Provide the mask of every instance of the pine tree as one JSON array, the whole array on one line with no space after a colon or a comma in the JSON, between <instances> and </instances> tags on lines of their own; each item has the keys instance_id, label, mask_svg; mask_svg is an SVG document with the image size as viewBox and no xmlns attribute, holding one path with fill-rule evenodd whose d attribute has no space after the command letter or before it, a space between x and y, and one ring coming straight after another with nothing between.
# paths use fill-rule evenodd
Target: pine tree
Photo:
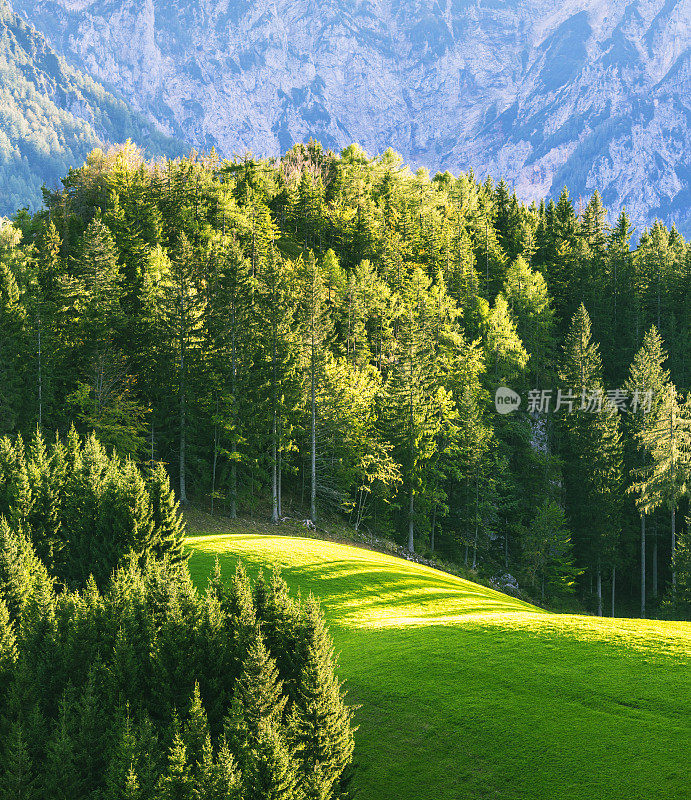
<instances>
[{"instance_id":1,"label":"pine tree","mask_svg":"<svg viewBox=\"0 0 691 800\"><path fill-rule=\"evenodd\" d=\"M228 748L224 738L222 738L217 758L215 760L210 736L207 736L203 746L202 757L195 780L194 793L195 800L240 800L241 782L241 777L233 756Z\"/></svg>"},{"instance_id":2,"label":"pine tree","mask_svg":"<svg viewBox=\"0 0 691 800\"><path fill-rule=\"evenodd\" d=\"M297 772L297 764L280 732L274 718L260 720L256 734L256 743L248 755L243 773L244 793L245 800L297 800L301 795L298 789Z\"/></svg>"},{"instance_id":3,"label":"pine tree","mask_svg":"<svg viewBox=\"0 0 691 800\"><path fill-rule=\"evenodd\" d=\"M70 732L70 713L68 701L63 697L60 703L58 720L55 725L53 733L48 743L45 770L45 795L53 800L72 800L80 795L81 789L81 783L75 762L74 744Z\"/></svg>"},{"instance_id":4,"label":"pine tree","mask_svg":"<svg viewBox=\"0 0 691 800\"><path fill-rule=\"evenodd\" d=\"M0 260L0 414L2 414L4 433L15 429L18 422L22 421L22 401L26 402L29 398L25 381L26 372L22 361L30 357L30 344L28 340L28 329L27 310L22 300L16 278L4 260ZM4 231L4 225L0 230Z\"/></svg>"},{"instance_id":5,"label":"pine tree","mask_svg":"<svg viewBox=\"0 0 691 800\"><path fill-rule=\"evenodd\" d=\"M195 365L200 333L200 322L203 311L203 295L198 291L197 255L191 242L185 234L181 232L171 265L171 269L167 291L170 349L175 361L176 386L178 402L178 432L179 500L183 506L187 504L187 461L192 369Z\"/></svg>"},{"instance_id":6,"label":"pine tree","mask_svg":"<svg viewBox=\"0 0 691 800\"><path fill-rule=\"evenodd\" d=\"M237 514L238 482L238 463L242 458L240 447L243 440L243 399L241 389L246 382L245 368L249 360L247 336L252 333L249 321L254 287L249 276L249 264L237 242L232 239L229 244L224 237L214 305L212 309L214 331L220 357L218 372L228 392L229 400L226 415L226 424L230 441L229 452L230 467L229 490L229 516L234 519Z\"/></svg>"},{"instance_id":7,"label":"pine tree","mask_svg":"<svg viewBox=\"0 0 691 800\"><path fill-rule=\"evenodd\" d=\"M632 399L632 413L627 417L628 427L635 441L637 454L636 468L650 466L650 453L645 445L648 429L658 415L660 405L668 390L669 372L662 367L667 357L663 347L662 339L654 326L645 335L642 346L634 358L625 387ZM641 538L641 615L645 618L646 610L646 511L639 505L643 497L638 497L637 503L640 512ZM647 408L647 398L650 398L650 408Z\"/></svg>"},{"instance_id":8,"label":"pine tree","mask_svg":"<svg viewBox=\"0 0 691 800\"><path fill-rule=\"evenodd\" d=\"M282 685L275 662L265 645L261 633L257 630L255 637L249 646L242 665L242 671L235 685L234 704L227 728L230 743L237 743L242 750L254 747L258 741L260 725L264 722L280 725L287 699L282 693Z\"/></svg>"},{"instance_id":9,"label":"pine tree","mask_svg":"<svg viewBox=\"0 0 691 800\"><path fill-rule=\"evenodd\" d=\"M155 800L194 800L194 786L187 757L186 749L179 733L176 733L168 755L168 765L165 774L161 776Z\"/></svg>"},{"instance_id":10,"label":"pine tree","mask_svg":"<svg viewBox=\"0 0 691 800\"><path fill-rule=\"evenodd\" d=\"M287 388L294 371L295 343L293 339L292 323L294 311L294 303L289 290L292 276L274 246L270 244L265 262L260 264L257 275L257 288L254 295L255 336L258 352L256 356L254 374L261 384L259 403L267 406L268 427L270 431L270 462L272 509L272 522L278 522L280 501L279 494L280 471L279 460L281 441L280 432L285 426ZM319 271L313 264L314 273Z\"/></svg>"},{"instance_id":11,"label":"pine tree","mask_svg":"<svg viewBox=\"0 0 691 800\"><path fill-rule=\"evenodd\" d=\"M407 531L408 551L414 552L415 513L415 497L424 493L426 469L436 450L437 438L443 419L452 414L451 401L441 382L433 347L432 325L434 321L432 304L428 295L430 283L417 269L406 286L400 322L397 358L392 368L387 389L389 426L395 446L394 453L401 466L408 496Z\"/></svg>"},{"instance_id":12,"label":"pine tree","mask_svg":"<svg viewBox=\"0 0 691 800\"><path fill-rule=\"evenodd\" d=\"M688 493L691 458L691 394L682 405L675 386L670 383L658 408L653 422L644 429L640 439L642 446L651 454L651 464L638 472L640 480L631 487L639 496L639 506L646 514L662 506L666 506L670 513L671 521L671 559L673 564L676 545L676 512L679 502ZM672 571L672 585L676 583L676 574Z\"/></svg>"},{"instance_id":13,"label":"pine tree","mask_svg":"<svg viewBox=\"0 0 691 800\"><path fill-rule=\"evenodd\" d=\"M0 799L5 800L37 800L41 796L37 789L37 779L27 745L21 723L15 721L11 726L4 747L4 762L0 774Z\"/></svg>"},{"instance_id":14,"label":"pine tree","mask_svg":"<svg viewBox=\"0 0 691 800\"><path fill-rule=\"evenodd\" d=\"M529 354L529 369L538 386L542 386L549 375L554 355L554 313L547 286L541 273L530 268L521 256L509 268L502 292L513 320L515 321L517 334Z\"/></svg>"},{"instance_id":15,"label":"pine tree","mask_svg":"<svg viewBox=\"0 0 691 800\"><path fill-rule=\"evenodd\" d=\"M106 800L123 800L127 797L126 788L130 786L130 792L135 792L139 790L138 780L136 776L137 744L136 737L128 708L125 714L120 715L118 728L114 731L113 742L110 749L110 761L105 774Z\"/></svg>"},{"instance_id":16,"label":"pine tree","mask_svg":"<svg viewBox=\"0 0 691 800\"><path fill-rule=\"evenodd\" d=\"M330 322L325 302L325 289L321 273L314 258L314 254L310 252L300 271L302 299L300 313L300 319L305 345L303 359L307 399L307 405L309 409L310 495L310 519L315 524L317 516L316 504L317 498L317 424L318 412L317 403L318 389L324 362L325 345L330 332Z\"/></svg>"},{"instance_id":17,"label":"pine tree","mask_svg":"<svg viewBox=\"0 0 691 800\"><path fill-rule=\"evenodd\" d=\"M15 631L5 602L0 596L0 702L4 702L17 657L17 647Z\"/></svg>"},{"instance_id":18,"label":"pine tree","mask_svg":"<svg viewBox=\"0 0 691 800\"><path fill-rule=\"evenodd\" d=\"M139 800L142 796L138 778L132 766L130 766L125 777L125 781L122 793L122 800Z\"/></svg>"},{"instance_id":19,"label":"pine tree","mask_svg":"<svg viewBox=\"0 0 691 800\"><path fill-rule=\"evenodd\" d=\"M0 518L0 596L6 605L11 620L18 623L35 587L41 583L49 583L47 572L24 535L14 533L4 519Z\"/></svg>"},{"instance_id":20,"label":"pine tree","mask_svg":"<svg viewBox=\"0 0 691 800\"><path fill-rule=\"evenodd\" d=\"M620 486L622 478L622 449L619 418L617 412L604 395L601 362L597 346L591 340L591 322L585 307L581 304L574 317L566 338L561 375L565 392L570 394L570 401L564 393L561 424L564 434L564 470L567 510L570 524L582 558L596 576L598 615L602 614L602 570L604 562L614 563L620 524Z\"/></svg>"},{"instance_id":21,"label":"pine tree","mask_svg":"<svg viewBox=\"0 0 691 800\"><path fill-rule=\"evenodd\" d=\"M194 772L198 770L203 760L203 755L206 741L209 736L209 726L207 716L202 703L198 682L195 682L194 689L186 722L184 728L182 738L186 751L188 761Z\"/></svg>"},{"instance_id":22,"label":"pine tree","mask_svg":"<svg viewBox=\"0 0 691 800\"><path fill-rule=\"evenodd\" d=\"M186 558L184 542L185 538L185 526L166 471L162 463L158 462L152 468L147 480L147 488L151 504L153 528L152 534L154 555L159 558L166 555L173 564L182 563Z\"/></svg>"},{"instance_id":23,"label":"pine tree","mask_svg":"<svg viewBox=\"0 0 691 800\"><path fill-rule=\"evenodd\" d=\"M529 527L521 536L523 551L523 560L528 580L534 591L539 591L543 603L547 594L572 592L575 574L572 558L570 536L567 526L564 510L554 501L546 501L544 505L539 509Z\"/></svg>"},{"instance_id":24,"label":"pine tree","mask_svg":"<svg viewBox=\"0 0 691 800\"><path fill-rule=\"evenodd\" d=\"M331 640L325 626L321 612L315 600L311 598L306 605L303 626L303 664L298 684L296 701L293 705L291 731L296 743L302 772L307 787L306 796L312 800L319 800L330 796L335 783L351 761L354 747L353 730L351 725L352 711L344 705L342 687L335 675L336 660Z\"/></svg>"},{"instance_id":25,"label":"pine tree","mask_svg":"<svg viewBox=\"0 0 691 800\"><path fill-rule=\"evenodd\" d=\"M685 528L679 534L673 556L672 570L676 577L676 581L663 605L663 609L671 611L675 619L683 619L691 621L691 518L687 518Z\"/></svg>"}]
</instances>

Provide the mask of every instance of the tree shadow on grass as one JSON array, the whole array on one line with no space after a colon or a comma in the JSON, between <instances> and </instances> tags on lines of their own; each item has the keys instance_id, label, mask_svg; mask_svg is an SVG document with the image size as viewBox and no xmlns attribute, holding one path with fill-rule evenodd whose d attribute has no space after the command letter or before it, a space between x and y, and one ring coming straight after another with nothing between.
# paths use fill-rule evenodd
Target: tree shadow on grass
<instances>
[{"instance_id":1,"label":"tree shadow on grass","mask_svg":"<svg viewBox=\"0 0 691 800\"><path fill-rule=\"evenodd\" d=\"M224 574L233 570L240 559L250 574L256 575L260 568L267 568L267 555L277 563L291 588L299 588L303 594L311 592L319 598L330 622L352 624L404 624L407 619L436 621L473 614L520 612L539 612L536 608L478 584L402 561L399 569L395 560L375 554L371 559L364 551L358 552L351 558L324 560L310 560L300 564L290 563L290 554L262 550L252 552L248 546L254 537L234 537L227 542L228 550L218 554ZM190 565L194 576L198 568L208 574L216 556L197 548Z\"/></svg>"}]
</instances>

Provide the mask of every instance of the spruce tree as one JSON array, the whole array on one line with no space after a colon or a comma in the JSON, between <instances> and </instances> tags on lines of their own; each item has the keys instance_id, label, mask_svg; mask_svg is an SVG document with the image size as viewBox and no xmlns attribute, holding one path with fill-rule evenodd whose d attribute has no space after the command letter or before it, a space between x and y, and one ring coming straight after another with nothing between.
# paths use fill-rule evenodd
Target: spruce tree
<instances>
[{"instance_id":1,"label":"spruce tree","mask_svg":"<svg viewBox=\"0 0 691 800\"><path fill-rule=\"evenodd\" d=\"M195 683L189 710L183 731L182 738L186 751L188 761L195 773L203 762L204 750L209 733L208 719L202 703L198 682Z\"/></svg>"},{"instance_id":2,"label":"spruce tree","mask_svg":"<svg viewBox=\"0 0 691 800\"><path fill-rule=\"evenodd\" d=\"M663 605L664 610L670 612L674 619L682 619L691 621L691 518L687 518L685 528L678 535L673 557L672 570L676 577L676 582L667 596Z\"/></svg>"},{"instance_id":3,"label":"spruce tree","mask_svg":"<svg viewBox=\"0 0 691 800\"><path fill-rule=\"evenodd\" d=\"M406 286L399 323L398 348L387 386L387 417L396 459L401 464L407 495L407 544L410 552L414 552L416 508L416 496L424 495L427 467L437 448L437 437L444 418L452 413L450 398L442 385L438 362L435 358L432 332L435 319L429 293L430 281L417 269Z\"/></svg>"},{"instance_id":4,"label":"spruce tree","mask_svg":"<svg viewBox=\"0 0 691 800\"><path fill-rule=\"evenodd\" d=\"M298 788L298 771L296 762L274 719L267 718L260 721L256 734L256 741L246 760L243 772L244 797L248 800L298 800L302 795Z\"/></svg>"},{"instance_id":5,"label":"spruce tree","mask_svg":"<svg viewBox=\"0 0 691 800\"><path fill-rule=\"evenodd\" d=\"M44 786L45 796L55 800L72 800L80 795L82 788L82 782L75 761L74 743L71 734L71 724L69 702L64 696L59 704L59 714L51 737L48 743L45 768L45 782Z\"/></svg>"},{"instance_id":6,"label":"spruce tree","mask_svg":"<svg viewBox=\"0 0 691 800\"><path fill-rule=\"evenodd\" d=\"M650 466L650 453L645 444L648 439L648 432L659 412L659 408L668 390L669 372L662 367L667 358L658 330L653 326L645 335L642 346L633 360L625 387L631 398L632 405L631 412L627 417L628 429L635 443L636 455L634 470ZM641 616L646 617L646 512L642 506L642 496L638 495L637 502L640 514ZM650 398L650 408L647 408L647 398ZM633 491L633 487L629 486L629 492Z\"/></svg>"},{"instance_id":7,"label":"spruce tree","mask_svg":"<svg viewBox=\"0 0 691 800\"><path fill-rule=\"evenodd\" d=\"M311 250L307 259L300 268L301 285L300 323L304 342L303 367L306 401L305 405L309 410L310 497L310 519L315 524L317 516L316 504L317 500L317 427L318 415L317 400L319 384L323 368L326 342L330 333L331 326L325 301L325 289L322 275Z\"/></svg>"},{"instance_id":8,"label":"spruce tree","mask_svg":"<svg viewBox=\"0 0 691 800\"><path fill-rule=\"evenodd\" d=\"M158 462L152 468L147 479L147 488L151 504L153 527L152 536L153 546L153 553L159 558L166 555L173 564L180 563L186 559L184 540L185 536L185 524L180 513L178 504L170 484L168 475L162 463Z\"/></svg>"},{"instance_id":9,"label":"spruce tree","mask_svg":"<svg viewBox=\"0 0 691 800\"><path fill-rule=\"evenodd\" d=\"M244 751L255 746L258 740L260 726L263 721L280 726L287 699L282 693L282 685L276 664L265 645L261 633L257 630L244 658L240 675L236 682L235 687L233 711L228 721L227 730L230 742L235 743Z\"/></svg>"},{"instance_id":10,"label":"spruce tree","mask_svg":"<svg viewBox=\"0 0 691 800\"><path fill-rule=\"evenodd\" d=\"M325 797L329 797L339 777L351 761L354 747L353 730L351 723L352 710L346 707L343 701L344 693L335 673L336 661L331 640L318 605L311 597L305 607L301 641L302 668L298 681L296 699L292 709L291 733L296 743L301 771L305 778L306 796L312 800L321 800Z\"/></svg>"},{"instance_id":11,"label":"spruce tree","mask_svg":"<svg viewBox=\"0 0 691 800\"><path fill-rule=\"evenodd\" d=\"M0 799L5 800L38 800L41 794L37 786L37 778L25 739L23 728L20 722L14 722L11 726L3 748L4 753L3 766L0 770Z\"/></svg>"},{"instance_id":12,"label":"spruce tree","mask_svg":"<svg viewBox=\"0 0 691 800\"><path fill-rule=\"evenodd\" d=\"M620 488L622 477L622 449L619 416L615 408L607 401L602 383L602 368L598 348L591 340L591 322L585 307L581 304L574 316L565 343L561 374L564 395L560 412L564 441L564 480L569 521L584 564L591 569L596 578L597 612L602 615L602 570L605 563L614 563L620 527Z\"/></svg>"},{"instance_id":13,"label":"spruce tree","mask_svg":"<svg viewBox=\"0 0 691 800\"><path fill-rule=\"evenodd\" d=\"M179 733L176 732L168 754L168 763L166 771L161 777L156 795L156 800L194 800L194 785L187 757L186 749Z\"/></svg>"},{"instance_id":14,"label":"spruce tree","mask_svg":"<svg viewBox=\"0 0 691 800\"><path fill-rule=\"evenodd\" d=\"M676 387L670 383L667 387L652 424L646 427L641 436L642 446L651 453L650 465L638 471L639 480L631 487L639 496L639 507L647 514L662 506L666 507L670 514L671 548L671 560L673 565L676 546L676 512L679 502L688 493L691 456L691 393L685 403L681 403ZM676 583L676 573L672 570L672 585Z\"/></svg>"}]
</instances>

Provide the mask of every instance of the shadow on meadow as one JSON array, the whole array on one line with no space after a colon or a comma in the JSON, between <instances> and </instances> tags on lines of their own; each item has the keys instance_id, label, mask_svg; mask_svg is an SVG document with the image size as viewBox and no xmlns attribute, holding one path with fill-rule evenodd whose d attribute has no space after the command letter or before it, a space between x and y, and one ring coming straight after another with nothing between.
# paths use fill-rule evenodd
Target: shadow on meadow
<instances>
[{"instance_id":1,"label":"shadow on meadow","mask_svg":"<svg viewBox=\"0 0 691 800\"><path fill-rule=\"evenodd\" d=\"M274 548L270 537L232 535L227 537L202 538L194 541L195 552L190 564L193 574L201 579L211 571L214 561L218 555L223 574L227 577L234 571L237 561L241 560L250 574L255 575L272 563L277 565L290 586L305 593L311 591L320 599L327 617L332 624L383 625L439 620L448 621L453 618L476 614L523 612L540 613L539 609L478 584L412 563L357 548L319 542L312 540L276 538ZM333 557L334 547L339 554L345 551L349 558ZM313 553L315 549L331 556L320 558L321 552Z\"/></svg>"}]
</instances>

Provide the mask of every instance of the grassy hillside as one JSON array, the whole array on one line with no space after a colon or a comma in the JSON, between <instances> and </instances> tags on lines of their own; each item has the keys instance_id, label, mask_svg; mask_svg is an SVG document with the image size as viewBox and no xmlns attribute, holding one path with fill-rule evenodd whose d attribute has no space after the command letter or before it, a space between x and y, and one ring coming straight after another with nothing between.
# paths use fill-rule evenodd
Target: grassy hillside
<instances>
[{"instance_id":1,"label":"grassy hillside","mask_svg":"<svg viewBox=\"0 0 691 800\"><path fill-rule=\"evenodd\" d=\"M386 555L344 545L289 536L260 534L248 524L224 527L195 516L191 536L191 573L200 582L206 578L217 556L227 577L240 557L251 573L278 564L291 587L319 596L331 625L351 702L359 703L356 759L359 767L356 779L359 800L519 798L648 800L691 797L689 782L691 727L691 624L554 615L468 581Z\"/></svg>"}]
</instances>

